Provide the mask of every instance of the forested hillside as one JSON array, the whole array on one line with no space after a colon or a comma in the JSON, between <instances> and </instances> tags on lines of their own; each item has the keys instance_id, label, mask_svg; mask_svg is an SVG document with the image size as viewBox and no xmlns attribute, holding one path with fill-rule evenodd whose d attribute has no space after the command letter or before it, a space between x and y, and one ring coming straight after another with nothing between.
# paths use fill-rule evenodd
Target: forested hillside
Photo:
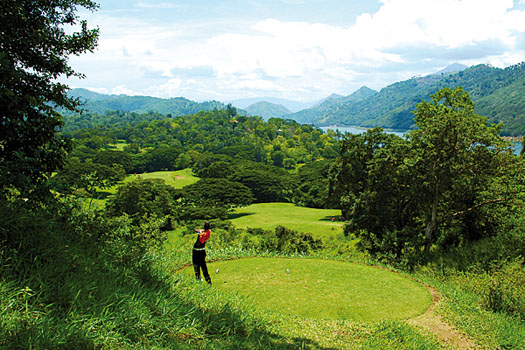
<instances>
[{"instance_id":1,"label":"forested hillside","mask_svg":"<svg viewBox=\"0 0 525 350\"><path fill-rule=\"evenodd\" d=\"M273 118L265 123L261 118L238 115L235 108L217 111L201 112L181 117L170 118L159 114L143 114L116 112L101 116L88 114L66 117L64 135L74 140L78 144L76 152L87 152L121 140L126 142L126 149L144 155L150 152L157 152L166 147L178 149L175 153L175 158L182 152L212 152L260 162L267 162L281 167L294 168L298 164L321 158L335 158L337 154L337 144L333 136L309 125L302 125L294 121ZM168 168L175 166L171 163Z\"/></svg>"},{"instance_id":2,"label":"forested hillside","mask_svg":"<svg viewBox=\"0 0 525 350\"><path fill-rule=\"evenodd\" d=\"M84 89L73 89L69 92L69 96L79 99L82 105L82 108L88 112L102 114L108 111L117 111L141 113L145 113L152 112L177 116L190 114L205 110L220 109L226 107L223 103L216 101L209 101L200 103L192 101L182 97L165 99L147 96L108 95L101 94Z\"/></svg>"},{"instance_id":3,"label":"forested hillside","mask_svg":"<svg viewBox=\"0 0 525 350\"><path fill-rule=\"evenodd\" d=\"M369 93L361 98L355 99L353 94L345 98L328 101L318 107L296 113L289 116L301 122L313 123L317 125L351 125L369 127L381 126L382 127L403 130L410 129L414 125L412 112L421 100L428 100L431 94L446 86L451 87L463 87L470 95L476 105L476 112L488 117L489 121L498 123L502 121L505 125L502 131L502 135L523 135L523 125L525 125L525 96L522 91L525 84L525 63L501 69L485 65L474 66L455 73L447 73L417 77L390 85L382 89L376 94Z\"/></svg>"}]
</instances>

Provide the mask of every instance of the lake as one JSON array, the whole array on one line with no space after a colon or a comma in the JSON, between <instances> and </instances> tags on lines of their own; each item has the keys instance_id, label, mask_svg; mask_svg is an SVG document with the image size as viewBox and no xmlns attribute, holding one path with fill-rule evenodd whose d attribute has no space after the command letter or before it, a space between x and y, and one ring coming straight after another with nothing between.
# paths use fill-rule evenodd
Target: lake
<instances>
[{"instance_id":1,"label":"lake","mask_svg":"<svg viewBox=\"0 0 525 350\"><path fill-rule=\"evenodd\" d=\"M329 129L335 130L339 130L341 133L360 134L365 132L369 129L366 128L354 126L327 126L325 127L320 127L321 129L325 131ZM523 147L522 142L512 142L515 155L519 155L522 148ZM390 133L395 134L399 136L404 136L406 132L391 131L385 130L386 133Z\"/></svg>"}]
</instances>

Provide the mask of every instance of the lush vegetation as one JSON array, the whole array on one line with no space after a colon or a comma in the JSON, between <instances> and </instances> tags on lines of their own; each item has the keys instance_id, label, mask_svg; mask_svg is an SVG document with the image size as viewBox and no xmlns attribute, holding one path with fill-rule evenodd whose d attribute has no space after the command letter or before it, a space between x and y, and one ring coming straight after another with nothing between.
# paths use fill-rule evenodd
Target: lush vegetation
<instances>
[{"instance_id":1,"label":"lush vegetation","mask_svg":"<svg viewBox=\"0 0 525 350\"><path fill-rule=\"evenodd\" d=\"M55 82L57 77L77 74L67 65L67 56L93 50L98 35L76 16L77 9L97 9L91 1L30 2L12 0L0 4L0 41L2 124L0 151L0 347L11 349L41 348L48 349L164 349L326 349L330 348L401 349L437 349L446 347L432 335L398 318L423 312L429 294L415 282L365 264L385 264L434 287L443 298L436 312L484 348L525 348L524 272L523 259L525 250L524 157L512 154L498 135L500 130L475 113L471 98L462 88L436 91L431 101L418 103L415 129L405 139L375 130L357 136L332 134L290 120L243 117L232 107L178 117L124 114L130 118L112 126L88 115L65 120L72 127L59 134L61 117L54 108L75 109L76 102L65 95L66 87ZM298 297L300 280L285 280L298 277L319 284L322 271L334 284L318 289L306 284L312 304L303 314L278 314L258 299L257 303L226 289L199 283L179 272L190 262L194 229L211 219L213 234L207 245L209 261L257 257L288 258L271 264L282 272L285 263L290 273L278 278L275 285ZM382 306L395 308L388 317L368 310L360 316L348 299L340 316L354 320L326 320L313 317L336 318L336 314L313 309L322 293L347 295L378 294ZM184 187L156 178L166 172L191 168L195 178ZM246 275L255 269L254 259L222 263L216 282L228 277L229 265ZM399 293L408 283L415 309L397 308L403 301ZM341 223L330 218L340 211L345 218L344 233L337 230ZM90 205L103 189L108 194L101 205ZM246 278L244 291L258 292ZM380 281L384 288L363 289ZM154 175L133 174L162 171ZM106 117L119 119L112 111ZM297 258L316 257L323 261Z\"/></svg>"},{"instance_id":2,"label":"lush vegetation","mask_svg":"<svg viewBox=\"0 0 525 350\"><path fill-rule=\"evenodd\" d=\"M94 50L98 37L98 30L89 30L85 21L80 21L75 12L78 6L92 11L98 6L92 1L73 1L55 4L39 4L36 11L31 3L12 0L0 3L0 28L1 36L0 67L1 78L0 103L1 107L0 116L2 129L0 143L0 197L13 190L27 194L45 179L44 175L62 165L71 144L55 131L62 125L62 118L53 106L74 110L78 103L66 95L67 87L54 79L60 76L82 76L67 65L69 55L76 55ZM78 31L69 30L69 26L76 26Z\"/></svg>"},{"instance_id":3,"label":"lush vegetation","mask_svg":"<svg viewBox=\"0 0 525 350\"><path fill-rule=\"evenodd\" d=\"M391 261L412 263L429 259L431 248L446 250L492 236L507 223L512 222L523 214L523 158L512 155L506 144L498 135L498 127L488 125L486 120L473 112L474 106L467 93L459 87L453 90L446 88L434 94L432 102L422 101L415 112L417 128L405 138L385 134L376 128L363 135L346 135L341 143L340 155L331 171L332 193L339 198L343 215L351 219L345 229L347 234L353 233L360 237L360 244L371 253Z\"/></svg>"}]
</instances>

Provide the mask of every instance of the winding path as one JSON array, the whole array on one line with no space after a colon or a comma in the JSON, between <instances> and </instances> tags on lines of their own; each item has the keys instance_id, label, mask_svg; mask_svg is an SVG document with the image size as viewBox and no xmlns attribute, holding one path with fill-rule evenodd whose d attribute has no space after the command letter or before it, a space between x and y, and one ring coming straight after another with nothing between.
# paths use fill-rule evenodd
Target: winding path
<instances>
[{"instance_id":1,"label":"winding path","mask_svg":"<svg viewBox=\"0 0 525 350\"><path fill-rule=\"evenodd\" d=\"M456 349L478 349L478 346L467 336L461 333L449 324L443 320L441 316L437 315L434 311L436 307L439 303L441 298L436 290L426 284L426 287L431 294L433 300L430 306L424 314L407 320L407 323L420 327L432 333L437 337L439 341Z\"/></svg>"}]
</instances>

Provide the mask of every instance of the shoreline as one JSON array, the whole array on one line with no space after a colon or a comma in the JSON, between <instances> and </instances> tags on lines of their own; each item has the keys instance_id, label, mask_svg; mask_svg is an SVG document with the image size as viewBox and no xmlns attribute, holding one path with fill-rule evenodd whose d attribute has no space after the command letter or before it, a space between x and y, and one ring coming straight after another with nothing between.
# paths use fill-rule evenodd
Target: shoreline
<instances>
[{"instance_id":1,"label":"shoreline","mask_svg":"<svg viewBox=\"0 0 525 350\"><path fill-rule=\"evenodd\" d=\"M367 127L352 125L320 125L316 127L323 128L337 129L340 128L352 128L354 129L366 131L366 130L373 129L373 127ZM515 142L523 142L525 135L521 135L519 136L501 136L502 139L506 141ZM402 133L407 133L411 131L411 129L406 130L392 129L381 127L384 130L389 132Z\"/></svg>"},{"instance_id":2,"label":"shoreline","mask_svg":"<svg viewBox=\"0 0 525 350\"><path fill-rule=\"evenodd\" d=\"M524 136L501 136L505 141L516 142L523 142Z\"/></svg>"}]
</instances>

